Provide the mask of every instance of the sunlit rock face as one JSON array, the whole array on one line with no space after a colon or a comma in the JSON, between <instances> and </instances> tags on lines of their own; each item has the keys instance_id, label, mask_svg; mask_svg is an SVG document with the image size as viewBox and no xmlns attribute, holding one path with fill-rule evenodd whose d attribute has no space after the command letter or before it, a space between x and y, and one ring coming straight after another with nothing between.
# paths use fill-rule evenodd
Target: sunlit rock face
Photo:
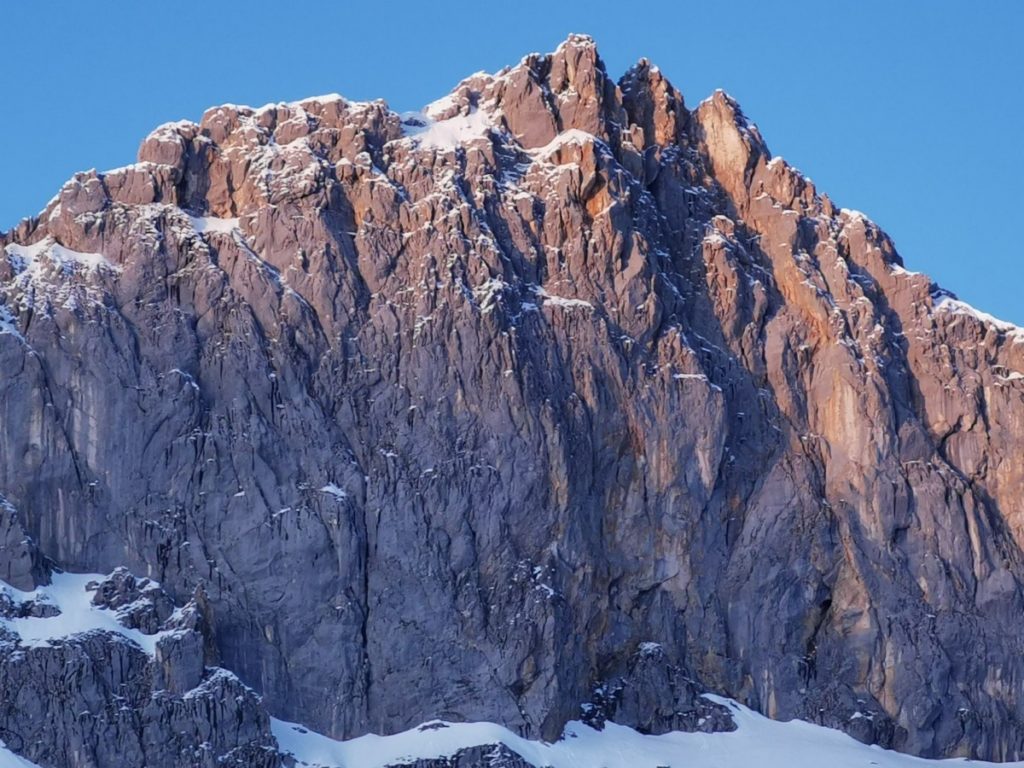
<instances>
[{"instance_id":1,"label":"sunlit rock face","mask_svg":"<svg viewBox=\"0 0 1024 768\"><path fill-rule=\"evenodd\" d=\"M886 746L925 756L1024 757L1024 599L1024 333L975 311L906 269L889 238L860 213L840 209L777 156L733 100L721 92L692 108L657 68L643 60L615 83L588 37L577 37L494 75L475 74L419 115L396 115L385 105L326 97L259 108L220 106L194 122L163 125L143 141L135 166L73 177L41 214L0 238L0 492L18 511L18 531L0 526L0 577L25 590L43 578L42 552L64 569L106 573L119 565L156 580L179 606L203 593L205 654L263 695L269 712L339 737L403 730L429 719L493 721L527 737L555 739L567 721L589 714L648 731L730 727L730 718L697 695L712 689L774 718L807 718ZM245 746L267 744L265 722L244 709ZM26 535L39 547L18 555Z\"/></svg>"}]
</instances>

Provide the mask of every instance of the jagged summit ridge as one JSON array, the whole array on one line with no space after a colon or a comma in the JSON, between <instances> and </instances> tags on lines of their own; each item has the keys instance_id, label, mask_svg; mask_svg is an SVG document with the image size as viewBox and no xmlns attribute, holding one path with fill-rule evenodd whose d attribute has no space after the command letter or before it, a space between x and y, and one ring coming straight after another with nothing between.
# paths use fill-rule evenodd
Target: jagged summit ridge
<instances>
[{"instance_id":1,"label":"jagged summit ridge","mask_svg":"<svg viewBox=\"0 0 1024 768\"><path fill-rule=\"evenodd\" d=\"M75 176L41 214L0 238L0 487L38 547L64 569L109 573L117 565L156 578L180 605L203 588L219 663L264 695L272 714L341 737L400 731L432 718L493 721L528 736L552 739L584 710L657 734L689 723L695 689L718 691L775 718L801 717L916 754L1007 758L1020 754L1021 530L1024 349L1016 333L941 295L926 276L907 272L889 238L861 214L837 208L768 147L734 101L720 92L691 109L659 70L642 61L614 83L589 39L576 37L496 75L474 74L418 117L392 113L384 103L322 98L260 108L218 106L196 122L165 124L144 140L135 166ZM644 642L664 648L658 662L638 669L633 660Z\"/></svg>"}]
</instances>

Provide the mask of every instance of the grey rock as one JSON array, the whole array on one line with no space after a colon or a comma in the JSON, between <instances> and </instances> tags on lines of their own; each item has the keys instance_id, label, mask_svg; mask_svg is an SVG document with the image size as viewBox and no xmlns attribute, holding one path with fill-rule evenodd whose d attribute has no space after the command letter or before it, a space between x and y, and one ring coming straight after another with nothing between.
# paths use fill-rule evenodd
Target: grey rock
<instances>
[{"instance_id":1,"label":"grey rock","mask_svg":"<svg viewBox=\"0 0 1024 768\"><path fill-rule=\"evenodd\" d=\"M582 721L600 730L608 720L633 728L641 733L657 735L672 731L713 733L735 731L736 725L727 707L704 697L704 692L689 675L687 671L671 663L663 647L655 643L643 643L629 661L625 674L606 681L597 687L592 701L584 706Z\"/></svg>"},{"instance_id":2,"label":"grey rock","mask_svg":"<svg viewBox=\"0 0 1024 768\"><path fill-rule=\"evenodd\" d=\"M183 694L199 686L205 673L202 635L196 632L176 632L160 638L156 643L155 662L158 670L155 680L155 685L172 693Z\"/></svg>"},{"instance_id":3,"label":"grey rock","mask_svg":"<svg viewBox=\"0 0 1024 768\"><path fill-rule=\"evenodd\" d=\"M339 737L403 730L431 718L497 721L526 735L555 739L601 681L626 679L615 714L652 731L691 722L694 690L727 694L772 717L813 719L920 756L1024 757L1022 616L1024 573L1024 351L1019 332L966 311L925 277L906 272L891 240L864 216L841 209L778 157L732 99L720 92L690 110L670 83L645 61L614 83L589 39L573 36L554 53L462 82L433 119L465 126L456 145L412 129L382 103L327 98L263 108L216 107L196 122L164 125L144 140L134 167L75 176L41 215L0 236L0 330L0 491L20 510L22 528L62 567L92 572L120 565L160 582L178 605L202 593L192 617L206 626L204 651L265 695L272 713ZM628 669L640 642L659 642L681 677L666 667ZM160 684L188 686L197 673L169 646ZM203 711L171 708L183 717L236 717L235 705L213 689ZM30 585L38 573L21 558L5 572ZM262 724L245 705L243 734L260 743Z\"/></svg>"},{"instance_id":4,"label":"grey rock","mask_svg":"<svg viewBox=\"0 0 1024 768\"><path fill-rule=\"evenodd\" d=\"M503 744L494 744L462 749L450 757L445 758L419 759L400 764L402 768L536 768L533 764L528 762L521 756ZM399 768L399 766L390 766L387 768Z\"/></svg>"},{"instance_id":5,"label":"grey rock","mask_svg":"<svg viewBox=\"0 0 1024 768\"><path fill-rule=\"evenodd\" d=\"M139 768L175 768L186 765L198 768L278 768L282 760L260 697L226 670L204 667L203 637L196 630L174 629L157 639L155 659L129 639L119 634L97 630L25 645L14 631L0 630L0 732L7 747L45 768ZM127 621L138 615L137 602L162 603L158 588L119 569L102 582L96 601L116 603L135 587L138 594L118 615ZM44 614L29 610L41 603L29 600L4 617L32 615L60 616L52 604Z\"/></svg>"},{"instance_id":6,"label":"grey rock","mask_svg":"<svg viewBox=\"0 0 1024 768\"><path fill-rule=\"evenodd\" d=\"M149 657L126 642L91 633L48 648L35 648L16 653L0 653L0 684L5 694L0 710L0 724L7 746L42 766L105 766L131 768L139 766L255 766L278 767L281 758L270 732L266 714L255 695L234 678L215 673L184 695L152 687L153 673Z\"/></svg>"},{"instance_id":7,"label":"grey rock","mask_svg":"<svg viewBox=\"0 0 1024 768\"><path fill-rule=\"evenodd\" d=\"M45 559L39 552L34 542L26 532L13 505L0 494L0 580L22 591L33 591L37 586L49 584L49 568Z\"/></svg>"},{"instance_id":8,"label":"grey rock","mask_svg":"<svg viewBox=\"0 0 1024 768\"><path fill-rule=\"evenodd\" d=\"M97 607L110 609L117 612L120 622L126 627L140 630L146 634L154 634L170 617L173 612L173 604L169 596L156 584L147 579L138 579L124 567L118 567L105 579L93 585L95 589L92 604Z\"/></svg>"}]
</instances>

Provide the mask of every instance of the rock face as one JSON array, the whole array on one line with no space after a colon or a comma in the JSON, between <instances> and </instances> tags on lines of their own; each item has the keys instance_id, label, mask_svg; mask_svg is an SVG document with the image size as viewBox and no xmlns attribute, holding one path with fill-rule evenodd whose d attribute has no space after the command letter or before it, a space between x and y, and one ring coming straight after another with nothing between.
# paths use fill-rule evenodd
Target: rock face
<instances>
[{"instance_id":1,"label":"rock face","mask_svg":"<svg viewBox=\"0 0 1024 768\"><path fill-rule=\"evenodd\" d=\"M704 698L704 692L685 671L670 663L663 647L655 643L643 643L630 661L625 676L608 681L597 687L591 703L584 705L582 721L600 731L608 720L627 726L641 733L656 735L672 731L712 733L735 730L735 723L727 708Z\"/></svg>"},{"instance_id":2,"label":"rock face","mask_svg":"<svg viewBox=\"0 0 1024 768\"><path fill-rule=\"evenodd\" d=\"M278 768L283 763L260 697L228 671L207 666L200 602L193 600L177 611L160 586L119 569L99 581L82 584L79 578L45 573L50 590L0 590L0 732L5 746L41 766L103 766L109 768L181 768ZM110 614L107 626L82 624L83 607L88 615L90 592L95 615ZM0 564L7 565L7 556L0 551ZM10 523L10 506L1 513Z\"/></svg>"},{"instance_id":3,"label":"rock face","mask_svg":"<svg viewBox=\"0 0 1024 768\"><path fill-rule=\"evenodd\" d=\"M0 580L21 591L30 591L49 582L49 570L44 558L40 554L33 540L26 534L16 509L0 494Z\"/></svg>"},{"instance_id":4,"label":"rock face","mask_svg":"<svg viewBox=\"0 0 1024 768\"><path fill-rule=\"evenodd\" d=\"M448 758L421 759L401 764L401 768L483 768L533 768L532 764L527 762L504 745L483 746L460 750L454 755Z\"/></svg>"},{"instance_id":5,"label":"rock face","mask_svg":"<svg viewBox=\"0 0 1024 768\"><path fill-rule=\"evenodd\" d=\"M73 177L42 214L0 237L0 491L21 514L0 530L4 553L31 537L62 569L107 572L118 565L157 580L178 605L201 592L205 630L150 664L122 650L123 673L139 670L138 697L156 685L176 703L144 705L193 724L241 717L245 738L210 743L260 744L264 726L232 688L210 691L206 713L182 709L178 692L192 689L211 658L263 694L272 713L340 737L401 730L431 718L492 720L549 740L601 690L619 690L606 715L653 732L717 721L693 696L712 689L777 718L799 717L848 730L859 738L925 756L1024 757L1024 595L1024 333L976 312L903 267L890 239L861 214L839 208L769 149L735 102L720 92L692 109L657 68L642 60L615 84L588 38L573 36L549 56L534 55L495 75L475 75L416 118L334 96L256 110L227 106L153 132L131 167ZM146 752L136 715L73 738L106 737ZM40 582L40 561L21 555L0 576L23 589ZM96 595L113 607L142 589L122 573ZM87 639L62 646L58 663L93 670ZM167 608L156 602L133 619L143 632L163 625ZM47 766L88 765L66 751L27 752ZM15 720L26 745L47 738ZM654 642L658 659L636 660Z\"/></svg>"}]
</instances>

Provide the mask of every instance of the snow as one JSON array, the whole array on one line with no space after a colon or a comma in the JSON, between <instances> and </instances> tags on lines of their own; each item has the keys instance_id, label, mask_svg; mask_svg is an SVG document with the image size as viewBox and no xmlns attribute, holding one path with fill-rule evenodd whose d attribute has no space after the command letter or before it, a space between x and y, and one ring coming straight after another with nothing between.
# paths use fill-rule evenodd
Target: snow
<instances>
[{"instance_id":1,"label":"snow","mask_svg":"<svg viewBox=\"0 0 1024 768\"><path fill-rule=\"evenodd\" d=\"M0 741L0 768L39 768L38 765L16 755L7 748L3 741Z\"/></svg>"},{"instance_id":2,"label":"snow","mask_svg":"<svg viewBox=\"0 0 1024 768\"><path fill-rule=\"evenodd\" d=\"M430 103L422 110L422 114L431 119L439 120L441 115L450 110L457 105L453 92Z\"/></svg>"},{"instance_id":3,"label":"snow","mask_svg":"<svg viewBox=\"0 0 1024 768\"><path fill-rule=\"evenodd\" d=\"M412 140L419 148L430 148L442 150L454 150L459 146L485 136L494 126L488 114L482 110L476 109L465 115L460 114L444 120L436 120L430 116L430 112L437 113L440 102L435 102L420 113L407 113L402 116L402 126L405 137Z\"/></svg>"},{"instance_id":4,"label":"snow","mask_svg":"<svg viewBox=\"0 0 1024 768\"><path fill-rule=\"evenodd\" d=\"M159 167L157 164L149 161L140 161L104 170L98 174L103 177L134 171L150 171ZM55 218L55 213L59 214L60 205L58 204L48 217L51 219Z\"/></svg>"},{"instance_id":5,"label":"snow","mask_svg":"<svg viewBox=\"0 0 1024 768\"><path fill-rule=\"evenodd\" d=\"M346 101L344 97L335 92L333 92L317 96L305 97L294 103L301 106L306 104L317 103L324 104L341 101L342 102Z\"/></svg>"},{"instance_id":6,"label":"snow","mask_svg":"<svg viewBox=\"0 0 1024 768\"><path fill-rule=\"evenodd\" d=\"M194 391L199 392L200 388L192 375L178 368L173 368L167 373L176 374L182 377L185 381Z\"/></svg>"},{"instance_id":7,"label":"snow","mask_svg":"<svg viewBox=\"0 0 1024 768\"><path fill-rule=\"evenodd\" d=\"M27 593L0 582L0 591L16 603L32 601L43 602L57 607L61 614L50 617L0 618L0 625L16 633L22 645L30 647L50 647L55 641L83 633L98 631L121 635L137 645L150 655L154 654L158 639L176 630L147 635L137 630L125 627L117 620L117 612L91 605L92 591L87 589L87 584L104 580L106 576L99 574L53 573L51 584Z\"/></svg>"},{"instance_id":8,"label":"snow","mask_svg":"<svg viewBox=\"0 0 1024 768\"><path fill-rule=\"evenodd\" d=\"M0 303L0 335L7 334L12 335L23 340L23 338L17 327L14 316L8 308L4 305Z\"/></svg>"},{"instance_id":9,"label":"snow","mask_svg":"<svg viewBox=\"0 0 1024 768\"><path fill-rule=\"evenodd\" d=\"M182 120L172 121L161 124L154 129L147 138L173 138L179 141L178 131L194 128L198 128L198 124L191 120L183 119ZM162 133L162 137L157 135Z\"/></svg>"},{"instance_id":10,"label":"snow","mask_svg":"<svg viewBox=\"0 0 1024 768\"><path fill-rule=\"evenodd\" d=\"M842 732L799 721L781 722L770 720L730 700L708 695L709 699L731 708L738 729L730 733L672 733L656 736L644 735L626 727L610 723L600 732L578 721L567 724L564 738L552 744L527 740L500 726L488 723L450 723L434 721L392 736L367 735L347 741L335 741L293 723L271 719L272 731L282 749L296 757L298 768L375 768L422 759L448 758L463 748L502 743L533 765L555 768L655 768L662 765L671 768L817 768L827 764L831 768L922 768L965 763L961 760L926 760L862 744ZM978 768L997 765L971 761Z\"/></svg>"},{"instance_id":11,"label":"snow","mask_svg":"<svg viewBox=\"0 0 1024 768\"><path fill-rule=\"evenodd\" d=\"M510 285L500 278L492 277L479 286L475 287L472 291L473 297L480 309L482 314L487 314L495 308L497 300L503 291L507 290Z\"/></svg>"},{"instance_id":12,"label":"snow","mask_svg":"<svg viewBox=\"0 0 1024 768\"><path fill-rule=\"evenodd\" d=\"M908 277L919 276L923 273L908 270L904 267L897 264L890 264L889 269L892 274Z\"/></svg>"},{"instance_id":13,"label":"snow","mask_svg":"<svg viewBox=\"0 0 1024 768\"><path fill-rule=\"evenodd\" d=\"M565 40L560 43L556 49L556 53L570 47L575 48L594 48L596 45L592 36L585 33L569 32Z\"/></svg>"},{"instance_id":14,"label":"snow","mask_svg":"<svg viewBox=\"0 0 1024 768\"><path fill-rule=\"evenodd\" d=\"M936 311L942 311L956 314L969 315L995 327L998 331L1007 332L1019 332L1024 330L1013 324L995 317L976 308L966 302L962 301L947 293L939 293L935 298L933 306Z\"/></svg>"},{"instance_id":15,"label":"snow","mask_svg":"<svg viewBox=\"0 0 1024 768\"><path fill-rule=\"evenodd\" d=\"M7 260L12 266L15 274L11 284L21 292L18 302L20 309L34 306L40 297L45 297L50 302L71 309L77 306L79 299L83 298L91 302L102 303L102 293L94 287L72 279L78 277L92 277L101 272L118 274L122 269L111 263L101 254L76 251L59 244L51 236L30 245L10 244L3 249Z\"/></svg>"},{"instance_id":16,"label":"snow","mask_svg":"<svg viewBox=\"0 0 1024 768\"><path fill-rule=\"evenodd\" d=\"M62 246L50 236L31 245L10 244L4 248L9 259L24 272L33 273L39 270L44 259L60 269L66 274L76 271L106 269L112 271L121 271L117 267L107 260L102 254L78 252Z\"/></svg>"},{"instance_id":17,"label":"snow","mask_svg":"<svg viewBox=\"0 0 1024 768\"><path fill-rule=\"evenodd\" d=\"M256 108L246 105L229 104L225 105L239 112L252 111L254 117L260 116L271 110L280 109L287 109L304 112L307 105L317 104L327 104L335 102L340 102L354 106L361 106L365 104L361 102L350 102L338 93L328 93L316 96L305 97L295 101L287 102L282 101L268 103Z\"/></svg>"},{"instance_id":18,"label":"snow","mask_svg":"<svg viewBox=\"0 0 1024 768\"><path fill-rule=\"evenodd\" d=\"M706 244L719 247L729 247L732 245L727 237L723 233L716 229L712 229L702 238L702 244Z\"/></svg>"},{"instance_id":19,"label":"snow","mask_svg":"<svg viewBox=\"0 0 1024 768\"><path fill-rule=\"evenodd\" d=\"M544 157L550 154L564 145L572 143L583 145L587 143L597 141L595 136L583 130L572 128L564 131L555 136L549 143L541 147L535 149L527 150L529 154L538 157Z\"/></svg>"},{"instance_id":20,"label":"snow","mask_svg":"<svg viewBox=\"0 0 1024 768\"><path fill-rule=\"evenodd\" d=\"M348 494L342 489L334 483L330 483L318 489L321 492L331 495L340 500L347 498Z\"/></svg>"},{"instance_id":21,"label":"snow","mask_svg":"<svg viewBox=\"0 0 1024 768\"><path fill-rule=\"evenodd\" d=\"M216 232L219 233L231 233L239 229L239 218L233 218L199 217L189 216L194 229L198 233Z\"/></svg>"},{"instance_id":22,"label":"snow","mask_svg":"<svg viewBox=\"0 0 1024 768\"><path fill-rule=\"evenodd\" d=\"M593 310L593 304L584 300L567 298L550 294L541 287L535 286L532 290L535 295L543 300L543 304L548 304L567 309L574 309L581 308Z\"/></svg>"}]
</instances>

